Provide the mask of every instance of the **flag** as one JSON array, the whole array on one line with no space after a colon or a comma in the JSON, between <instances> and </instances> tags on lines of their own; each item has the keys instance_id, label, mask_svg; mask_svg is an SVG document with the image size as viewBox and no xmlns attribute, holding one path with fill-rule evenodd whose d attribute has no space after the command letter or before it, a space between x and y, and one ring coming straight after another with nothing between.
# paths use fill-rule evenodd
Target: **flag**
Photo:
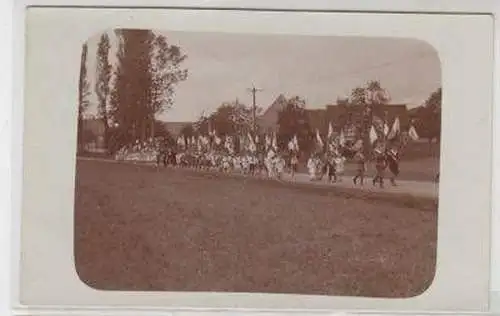
<instances>
[{"instance_id":1,"label":"flag","mask_svg":"<svg viewBox=\"0 0 500 316\"><path fill-rule=\"evenodd\" d=\"M245 139L245 136L244 135L240 135L238 139L239 139L239 146L240 152L243 148L247 148L248 143Z\"/></svg>"},{"instance_id":2,"label":"flag","mask_svg":"<svg viewBox=\"0 0 500 316\"><path fill-rule=\"evenodd\" d=\"M177 144L182 147L185 147L186 145L185 141L184 136L179 136L177 140Z\"/></svg>"},{"instance_id":3,"label":"flag","mask_svg":"<svg viewBox=\"0 0 500 316\"><path fill-rule=\"evenodd\" d=\"M272 145L272 140L268 134L266 134L265 139L265 144L266 150L270 148Z\"/></svg>"},{"instance_id":4,"label":"flag","mask_svg":"<svg viewBox=\"0 0 500 316\"><path fill-rule=\"evenodd\" d=\"M295 148L296 151L300 151L299 150L298 138L296 134L293 139L294 144Z\"/></svg>"},{"instance_id":5,"label":"flag","mask_svg":"<svg viewBox=\"0 0 500 316\"><path fill-rule=\"evenodd\" d=\"M198 135L196 145L197 145L197 149L200 150L202 149L202 136L200 135Z\"/></svg>"},{"instance_id":6,"label":"flag","mask_svg":"<svg viewBox=\"0 0 500 316\"><path fill-rule=\"evenodd\" d=\"M295 134L294 137L291 138L288 144L288 146L289 150L294 151L299 151L298 142L297 136Z\"/></svg>"},{"instance_id":7,"label":"flag","mask_svg":"<svg viewBox=\"0 0 500 316\"><path fill-rule=\"evenodd\" d=\"M330 139L333 137L334 132L333 127L331 123L332 122L329 122L328 133L328 134L327 138Z\"/></svg>"},{"instance_id":8,"label":"flag","mask_svg":"<svg viewBox=\"0 0 500 316\"><path fill-rule=\"evenodd\" d=\"M276 134L273 134L272 146L274 150L277 150L278 148L277 139Z\"/></svg>"},{"instance_id":9,"label":"flag","mask_svg":"<svg viewBox=\"0 0 500 316\"><path fill-rule=\"evenodd\" d=\"M233 145L232 138L230 136L226 136L225 144L225 148L231 153L233 152Z\"/></svg>"},{"instance_id":10,"label":"flag","mask_svg":"<svg viewBox=\"0 0 500 316\"><path fill-rule=\"evenodd\" d=\"M216 135L214 131L214 138L216 145L220 145L222 141L221 138Z\"/></svg>"},{"instance_id":11,"label":"flag","mask_svg":"<svg viewBox=\"0 0 500 316\"><path fill-rule=\"evenodd\" d=\"M396 117L396 118L392 126L392 128L388 136L389 141L390 140L393 139L399 135L400 131L400 122L399 117Z\"/></svg>"},{"instance_id":12,"label":"flag","mask_svg":"<svg viewBox=\"0 0 500 316\"><path fill-rule=\"evenodd\" d=\"M322 139L319 133L319 131L320 130L316 129L316 137L317 145L321 148L325 147L324 146L323 140Z\"/></svg>"},{"instance_id":13,"label":"flag","mask_svg":"<svg viewBox=\"0 0 500 316\"><path fill-rule=\"evenodd\" d=\"M252 144L251 142L248 149L251 153L255 153L257 150L256 144L252 142Z\"/></svg>"},{"instance_id":14,"label":"flag","mask_svg":"<svg viewBox=\"0 0 500 316\"><path fill-rule=\"evenodd\" d=\"M247 134L248 140L248 150L253 153L255 153L257 149L257 147L254 140L251 135L250 133Z\"/></svg>"},{"instance_id":15,"label":"flag","mask_svg":"<svg viewBox=\"0 0 500 316\"><path fill-rule=\"evenodd\" d=\"M373 146L374 142L378 139L377 133L374 126L372 125L370 129L369 135L370 141L370 142Z\"/></svg>"},{"instance_id":16,"label":"flag","mask_svg":"<svg viewBox=\"0 0 500 316\"><path fill-rule=\"evenodd\" d=\"M247 133L248 142L251 143L255 143L255 141L253 137L252 137L250 133Z\"/></svg>"},{"instance_id":17,"label":"flag","mask_svg":"<svg viewBox=\"0 0 500 316\"><path fill-rule=\"evenodd\" d=\"M360 139L356 141L352 148L354 151L358 151L362 149L363 147L363 140Z\"/></svg>"},{"instance_id":18,"label":"flag","mask_svg":"<svg viewBox=\"0 0 500 316\"><path fill-rule=\"evenodd\" d=\"M339 142L340 146L344 146L346 141L345 137L344 132L345 131L341 130L339 138Z\"/></svg>"},{"instance_id":19,"label":"flag","mask_svg":"<svg viewBox=\"0 0 500 316\"><path fill-rule=\"evenodd\" d=\"M210 142L209 138L207 137L209 136L203 136L202 141L202 143L206 146L208 146Z\"/></svg>"},{"instance_id":20,"label":"flag","mask_svg":"<svg viewBox=\"0 0 500 316\"><path fill-rule=\"evenodd\" d=\"M387 123L384 123L383 132L384 132L384 136L387 136L389 133L389 127Z\"/></svg>"},{"instance_id":21,"label":"flag","mask_svg":"<svg viewBox=\"0 0 500 316\"><path fill-rule=\"evenodd\" d=\"M408 134L411 139L415 141L419 139L419 135L417 133L415 128L413 127L415 126L411 126L409 130Z\"/></svg>"}]
</instances>

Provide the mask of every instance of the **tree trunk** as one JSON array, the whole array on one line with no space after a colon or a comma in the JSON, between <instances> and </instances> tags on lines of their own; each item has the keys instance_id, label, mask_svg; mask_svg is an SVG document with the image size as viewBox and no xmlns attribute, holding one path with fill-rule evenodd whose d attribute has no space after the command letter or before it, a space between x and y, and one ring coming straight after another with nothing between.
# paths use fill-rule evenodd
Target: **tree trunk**
<instances>
[{"instance_id":1,"label":"tree trunk","mask_svg":"<svg viewBox=\"0 0 500 316\"><path fill-rule=\"evenodd\" d=\"M83 149L82 139L83 127L83 121L81 115L79 114L77 126L77 154L81 154Z\"/></svg>"},{"instance_id":2,"label":"tree trunk","mask_svg":"<svg viewBox=\"0 0 500 316\"><path fill-rule=\"evenodd\" d=\"M103 127L103 131L104 135L103 136L103 146L107 153L108 151L108 154L110 149L109 146L109 129L107 116L105 115L102 119Z\"/></svg>"},{"instance_id":3,"label":"tree trunk","mask_svg":"<svg viewBox=\"0 0 500 316\"><path fill-rule=\"evenodd\" d=\"M154 138L155 136L155 123L154 116L151 120L151 126L150 133L151 133L150 137Z\"/></svg>"},{"instance_id":4,"label":"tree trunk","mask_svg":"<svg viewBox=\"0 0 500 316\"><path fill-rule=\"evenodd\" d=\"M147 120L143 120L141 123L141 140L144 141L146 140L147 135L146 130L147 124Z\"/></svg>"}]
</instances>

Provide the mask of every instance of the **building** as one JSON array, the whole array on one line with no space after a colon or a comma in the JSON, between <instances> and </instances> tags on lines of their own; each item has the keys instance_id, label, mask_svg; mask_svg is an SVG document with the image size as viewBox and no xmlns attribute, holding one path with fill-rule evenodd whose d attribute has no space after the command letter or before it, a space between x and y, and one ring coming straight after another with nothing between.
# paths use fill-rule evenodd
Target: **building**
<instances>
[{"instance_id":1,"label":"building","mask_svg":"<svg viewBox=\"0 0 500 316\"><path fill-rule=\"evenodd\" d=\"M192 124L192 122L161 122L169 133L175 138L177 138L180 134L183 128L187 126Z\"/></svg>"},{"instance_id":2,"label":"building","mask_svg":"<svg viewBox=\"0 0 500 316\"><path fill-rule=\"evenodd\" d=\"M278 130L278 118L279 112L285 108L287 100L283 94L280 94L275 100L261 115L256 118L256 124L261 132L266 133L276 133Z\"/></svg>"},{"instance_id":3,"label":"building","mask_svg":"<svg viewBox=\"0 0 500 316\"><path fill-rule=\"evenodd\" d=\"M106 152L104 137L105 129L102 120L92 117L82 119L81 136L80 140L81 142L81 148L88 152ZM170 122L156 121L156 126L155 135L162 135L165 130L175 138L179 135L182 129L186 126L192 124L191 122Z\"/></svg>"},{"instance_id":4,"label":"building","mask_svg":"<svg viewBox=\"0 0 500 316\"><path fill-rule=\"evenodd\" d=\"M80 131L82 134L80 138L82 148L86 151L91 152L105 152L104 131L104 125L101 119L93 118L86 118L81 121L82 125Z\"/></svg>"},{"instance_id":5,"label":"building","mask_svg":"<svg viewBox=\"0 0 500 316\"><path fill-rule=\"evenodd\" d=\"M366 107L364 105L342 104L327 104L324 108L314 109L306 109L311 129L314 130L318 129L320 134L324 135L328 133L329 124L332 124L333 129L338 132L343 127L351 137L362 129L364 113ZM410 116L406 104L381 104L379 105L373 105L373 115L385 120L388 125L392 125L396 117L399 118L402 130L408 129L410 124ZM279 113L286 105L286 97L281 94L276 99L264 112L262 115L257 118L257 123L261 132L269 133L278 131L278 117Z\"/></svg>"},{"instance_id":6,"label":"building","mask_svg":"<svg viewBox=\"0 0 500 316\"><path fill-rule=\"evenodd\" d=\"M329 123L328 117L326 109L307 109L306 111L311 129L311 130L315 131L317 128L321 135L327 133L328 129Z\"/></svg>"},{"instance_id":7,"label":"building","mask_svg":"<svg viewBox=\"0 0 500 316\"><path fill-rule=\"evenodd\" d=\"M360 128L363 126L363 117L365 109L365 105L357 105L342 104L338 105L326 105L326 115L331 122L335 129L340 129L340 127L352 124ZM385 121L388 125L392 125L397 116L399 118L402 129L408 129L410 124L410 116L406 104L379 104L372 106L373 111L373 115L378 117Z\"/></svg>"}]
</instances>

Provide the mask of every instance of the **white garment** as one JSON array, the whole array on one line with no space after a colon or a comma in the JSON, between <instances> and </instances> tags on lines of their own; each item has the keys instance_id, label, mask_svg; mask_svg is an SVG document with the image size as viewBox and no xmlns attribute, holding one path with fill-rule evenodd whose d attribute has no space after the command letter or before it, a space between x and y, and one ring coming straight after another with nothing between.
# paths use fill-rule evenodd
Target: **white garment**
<instances>
[{"instance_id":1,"label":"white garment","mask_svg":"<svg viewBox=\"0 0 500 316\"><path fill-rule=\"evenodd\" d=\"M310 157L307 163L307 167L309 172L310 179L312 180L316 178L316 163L314 159Z\"/></svg>"},{"instance_id":2,"label":"white garment","mask_svg":"<svg viewBox=\"0 0 500 316\"><path fill-rule=\"evenodd\" d=\"M335 158L336 169L337 173L341 173L344 172L345 168L345 157L337 157L339 158Z\"/></svg>"},{"instance_id":3,"label":"white garment","mask_svg":"<svg viewBox=\"0 0 500 316\"><path fill-rule=\"evenodd\" d=\"M274 162L274 168L275 168L277 173L281 175L284 171L286 164L284 159L280 157L277 157Z\"/></svg>"}]
</instances>

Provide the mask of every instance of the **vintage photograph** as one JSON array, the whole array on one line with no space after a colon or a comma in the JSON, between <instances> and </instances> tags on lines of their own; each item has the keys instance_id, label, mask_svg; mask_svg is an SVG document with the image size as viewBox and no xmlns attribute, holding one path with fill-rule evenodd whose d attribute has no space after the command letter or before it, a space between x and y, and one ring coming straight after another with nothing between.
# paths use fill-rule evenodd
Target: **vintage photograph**
<instances>
[{"instance_id":1,"label":"vintage photograph","mask_svg":"<svg viewBox=\"0 0 500 316\"><path fill-rule=\"evenodd\" d=\"M82 44L78 88L78 124L76 158L74 242L75 267L81 281L96 289L127 291L186 291L268 293L403 298L421 295L433 282L436 266L441 120L441 68L438 54L430 44L412 38L278 35L195 32L139 29L111 29L95 35Z\"/></svg>"}]
</instances>

